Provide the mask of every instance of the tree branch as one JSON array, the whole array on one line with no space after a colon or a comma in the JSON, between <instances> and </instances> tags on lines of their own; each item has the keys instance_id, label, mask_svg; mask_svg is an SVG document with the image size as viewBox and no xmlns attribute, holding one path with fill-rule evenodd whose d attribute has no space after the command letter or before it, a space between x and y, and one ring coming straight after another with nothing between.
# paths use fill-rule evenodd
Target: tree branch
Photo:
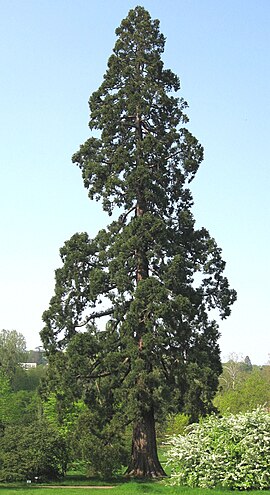
<instances>
[{"instance_id":1,"label":"tree branch","mask_svg":"<svg viewBox=\"0 0 270 495\"><path fill-rule=\"evenodd\" d=\"M166 366L162 358L161 361L161 362L163 369L165 375L167 380L168 380L169 376L169 374Z\"/></svg>"},{"instance_id":2,"label":"tree branch","mask_svg":"<svg viewBox=\"0 0 270 495\"><path fill-rule=\"evenodd\" d=\"M130 213L136 209L136 205L135 205L129 209L124 215L124 213L119 216L118 221L122 224L124 224L126 220L126 219Z\"/></svg>"},{"instance_id":3,"label":"tree branch","mask_svg":"<svg viewBox=\"0 0 270 495\"><path fill-rule=\"evenodd\" d=\"M174 158L176 156L181 153L181 150L179 150L173 153L167 157L167 160Z\"/></svg>"},{"instance_id":4,"label":"tree branch","mask_svg":"<svg viewBox=\"0 0 270 495\"><path fill-rule=\"evenodd\" d=\"M100 318L101 317L110 315L114 313L114 308L109 308L109 309L98 312L95 312L88 316L85 321L79 324L74 325L75 328L79 328L84 326L92 320L96 318Z\"/></svg>"}]
</instances>

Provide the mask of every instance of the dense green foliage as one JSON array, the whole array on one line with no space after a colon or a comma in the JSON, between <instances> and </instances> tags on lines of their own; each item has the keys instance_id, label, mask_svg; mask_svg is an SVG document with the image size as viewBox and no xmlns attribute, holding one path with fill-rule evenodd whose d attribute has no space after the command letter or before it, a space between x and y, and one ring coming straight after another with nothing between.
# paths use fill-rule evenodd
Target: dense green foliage
<instances>
[{"instance_id":1,"label":"dense green foliage","mask_svg":"<svg viewBox=\"0 0 270 495\"><path fill-rule=\"evenodd\" d=\"M235 357L223 365L223 371L220 377L219 384L219 389L214 400L214 404L221 414L228 412L234 413L250 411L260 405L270 408L270 366L266 365L262 367L250 364L250 359L240 360Z\"/></svg>"},{"instance_id":2,"label":"dense green foliage","mask_svg":"<svg viewBox=\"0 0 270 495\"><path fill-rule=\"evenodd\" d=\"M13 425L5 428L4 434L0 440L0 479L8 481L32 479L38 476L41 480L48 479L53 479L58 477L66 471L67 463L67 452L65 440L57 430L49 426L47 422L39 420L27 425L21 425L18 434L18 426Z\"/></svg>"},{"instance_id":3,"label":"dense green foliage","mask_svg":"<svg viewBox=\"0 0 270 495\"><path fill-rule=\"evenodd\" d=\"M174 435L183 434L186 428L190 423L190 417L187 415L183 413L178 413L176 414L169 414L166 419L165 426L162 431L163 435L162 434L162 438L164 434L170 436Z\"/></svg>"},{"instance_id":4,"label":"dense green foliage","mask_svg":"<svg viewBox=\"0 0 270 495\"><path fill-rule=\"evenodd\" d=\"M121 473L121 467L126 466L130 448L120 430L119 434L112 437L108 433L107 440L103 434L99 436L98 432L103 430L103 425L97 422L97 417L88 410L84 410L78 418L71 439L71 452L74 459L85 461L86 472L88 476L98 475L107 477ZM92 434L94 426L97 430Z\"/></svg>"},{"instance_id":5,"label":"dense green foliage","mask_svg":"<svg viewBox=\"0 0 270 495\"><path fill-rule=\"evenodd\" d=\"M33 479L35 476L50 477L55 477L62 473L67 459L66 443L58 428L54 428L47 422L43 412L43 405L38 393L38 387L45 372L45 367L41 365L35 368L26 371L21 364L28 356L25 349L25 339L15 331L5 331L1 333L5 338L1 340L3 356L5 356L4 364L0 370L0 480L24 480L29 477ZM3 349L6 348L7 356Z\"/></svg>"},{"instance_id":6,"label":"dense green foliage","mask_svg":"<svg viewBox=\"0 0 270 495\"><path fill-rule=\"evenodd\" d=\"M7 481L33 479L37 476L42 479L50 479L57 478L65 472L68 460L68 446L67 439L62 430L59 422L50 422L50 415L46 413L46 405L42 402L37 389L45 370L42 365L36 369L26 370L22 368L18 374L20 378L19 382L15 379L16 387L12 387L10 379L3 372L0 377L0 479Z\"/></svg>"},{"instance_id":7,"label":"dense green foliage","mask_svg":"<svg viewBox=\"0 0 270 495\"><path fill-rule=\"evenodd\" d=\"M97 435L103 428L104 415L96 416L96 410L92 413L82 399L76 402L68 402L66 394L58 395L51 392L47 397L43 390L43 400L37 393L37 389L47 367L38 364L37 368L28 370L18 367L12 381L2 372L0 376L0 418L1 424L0 437L0 478L10 480L32 478L38 473L45 478L57 477L64 470L67 463L71 466L79 465L88 476L96 475L103 476L118 472L121 465L126 465L131 437L131 427L126 434L112 437L108 429L108 437ZM220 378L221 389L216 396L214 402L224 414L228 409L237 412L239 409L245 411L258 404L266 404L270 389L270 366L247 366L244 361L239 360L232 363L223 363L224 371ZM166 435L182 434L190 418L182 413L174 414L170 413L158 426L157 432L160 442L164 442ZM228 369L233 366L234 385L228 378ZM52 450L57 454L52 457ZM235 373L235 367L240 368Z\"/></svg>"},{"instance_id":8,"label":"dense green foliage","mask_svg":"<svg viewBox=\"0 0 270 495\"><path fill-rule=\"evenodd\" d=\"M208 488L219 486L227 488L248 489L262 489L270 487L270 475L269 471L270 457L270 414L261 408L252 412L242 413L235 415L229 414L221 418L213 415L203 420L198 424L192 424L184 436L174 436L170 441L170 449L168 455L169 462L173 471L171 483Z\"/></svg>"},{"instance_id":9,"label":"dense green foliage","mask_svg":"<svg viewBox=\"0 0 270 495\"><path fill-rule=\"evenodd\" d=\"M0 358L1 362L0 373L0 423L1 431L5 431L6 426L29 424L37 418L40 413L40 400L37 393L37 389L41 379L45 372L45 367L42 366L26 371L21 363L25 362L28 356L26 349L25 339L23 335L14 330L2 330L0 333Z\"/></svg>"},{"instance_id":10,"label":"dense green foliage","mask_svg":"<svg viewBox=\"0 0 270 495\"><path fill-rule=\"evenodd\" d=\"M54 390L67 393L74 400L82 398L91 411L92 422L89 426L90 432L104 445L124 432L127 425L134 423L133 448L129 474L156 476L164 474L157 458L155 443L155 420L169 412L185 411L193 420L212 410L212 402L221 369L218 341L218 324L209 316L212 309L218 310L222 319L228 317L235 295L223 274L225 264L216 243L205 228L197 230L191 210L193 202L188 185L194 177L203 158L203 148L185 126L188 121L185 100L174 95L180 88L179 79L172 71L164 68L161 56L164 50L165 38L159 31L159 21L153 20L143 7L135 7L116 31L117 39L101 86L90 98L90 129L95 132L72 158L80 168L90 199L102 200L103 208L111 215L115 207L121 208L121 215L92 239L84 232L72 236L60 251L63 266L56 271L55 294L44 316L45 327L41 334L49 359Z\"/></svg>"},{"instance_id":11,"label":"dense green foliage","mask_svg":"<svg viewBox=\"0 0 270 495\"><path fill-rule=\"evenodd\" d=\"M12 379L20 363L24 361L24 357L26 352L26 341L23 335L15 330L8 330L2 329L0 332L0 366L1 372L5 373L9 379Z\"/></svg>"}]
</instances>

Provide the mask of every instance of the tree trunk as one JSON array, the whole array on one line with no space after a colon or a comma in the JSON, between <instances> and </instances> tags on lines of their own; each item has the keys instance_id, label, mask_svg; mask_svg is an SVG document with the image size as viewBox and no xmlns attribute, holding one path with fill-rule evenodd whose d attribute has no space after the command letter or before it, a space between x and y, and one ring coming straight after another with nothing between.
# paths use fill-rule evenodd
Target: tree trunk
<instances>
[{"instance_id":1,"label":"tree trunk","mask_svg":"<svg viewBox=\"0 0 270 495\"><path fill-rule=\"evenodd\" d=\"M135 422L133 429L132 447L131 456L131 461L127 469L126 474L128 476L140 478L151 478L164 477L167 476L159 461L157 453L156 437L154 411L152 407L148 412L144 412L139 420ZM142 280L149 278L148 259L143 248L136 252L137 261L136 280L137 286ZM147 210L146 202L140 187L137 193L137 203L135 213L135 217L142 217ZM138 141L143 141L141 118L138 109L135 120L135 125ZM139 353L143 348L144 324L138 324L137 335Z\"/></svg>"},{"instance_id":2,"label":"tree trunk","mask_svg":"<svg viewBox=\"0 0 270 495\"><path fill-rule=\"evenodd\" d=\"M134 424L133 433L132 444L131 461L127 469L126 474L128 476L140 478L150 478L165 477L166 474L161 465L158 458L157 451L155 426L155 422L153 410L151 410L144 414L140 421L138 421Z\"/></svg>"}]
</instances>

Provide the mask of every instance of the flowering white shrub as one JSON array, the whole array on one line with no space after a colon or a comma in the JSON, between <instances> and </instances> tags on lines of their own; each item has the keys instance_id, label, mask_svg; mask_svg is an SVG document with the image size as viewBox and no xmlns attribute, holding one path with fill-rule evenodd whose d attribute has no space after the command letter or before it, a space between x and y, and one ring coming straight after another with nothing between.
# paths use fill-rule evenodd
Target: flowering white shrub
<instances>
[{"instance_id":1,"label":"flowering white shrub","mask_svg":"<svg viewBox=\"0 0 270 495\"><path fill-rule=\"evenodd\" d=\"M221 418L212 415L198 423L187 427L185 436L174 436L169 440L168 463L173 473L168 483L206 488L219 487L243 489L262 489L270 487L270 414L261 407L251 412L241 413L236 415L228 414Z\"/></svg>"}]
</instances>

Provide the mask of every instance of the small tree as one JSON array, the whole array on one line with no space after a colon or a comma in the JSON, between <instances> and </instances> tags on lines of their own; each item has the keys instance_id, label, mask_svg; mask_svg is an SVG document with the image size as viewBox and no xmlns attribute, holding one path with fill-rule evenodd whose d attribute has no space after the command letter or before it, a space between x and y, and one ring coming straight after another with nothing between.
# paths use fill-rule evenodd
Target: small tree
<instances>
[{"instance_id":1,"label":"small tree","mask_svg":"<svg viewBox=\"0 0 270 495\"><path fill-rule=\"evenodd\" d=\"M244 364L244 369L247 371L252 371L252 369L253 367L250 359L249 356L246 356L244 360L243 366Z\"/></svg>"},{"instance_id":2,"label":"small tree","mask_svg":"<svg viewBox=\"0 0 270 495\"><path fill-rule=\"evenodd\" d=\"M102 200L104 210L110 215L115 207L123 209L120 217L90 240L86 233L76 234L61 249L63 267L56 271L56 289L49 308L44 314L45 327L41 335L59 386L76 397L81 396L92 411L102 415L101 430L95 431L94 421L89 427L96 436L105 440L116 435L132 422L133 426L132 450L127 472L131 476L161 476L165 474L158 460L156 443L155 420L167 411L184 411L193 419L210 411L221 368L218 342L218 325L209 316L209 310L218 309L222 318L228 317L235 296L223 274L225 265L220 250L205 228L196 231L191 211L192 197L187 185L194 177L203 158L203 148L185 126L188 121L185 100L174 96L180 87L178 77L170 70L164 69L161 57L166 39L159 31L159 20L152 20L144 7L135 7L116 31L117 39L102 85L90 98L90 129L96 131L72 158L80 168L89 197ZM99 322L106 316L108 322L102 326Z\"/></svg>"},{"instance_id":3,"label":"small tree","mask_svg":"<svg viewBox=\"0 0 270 495\"><path fill-rule=\"evenodd\" d=\"M223 390L234 390L238 382L242 380L243 374L243 362L236 353L232 353L229 357L229 361L222 365L222 374L220 378L220 384Z\"/></svg>"}]
</instances>

